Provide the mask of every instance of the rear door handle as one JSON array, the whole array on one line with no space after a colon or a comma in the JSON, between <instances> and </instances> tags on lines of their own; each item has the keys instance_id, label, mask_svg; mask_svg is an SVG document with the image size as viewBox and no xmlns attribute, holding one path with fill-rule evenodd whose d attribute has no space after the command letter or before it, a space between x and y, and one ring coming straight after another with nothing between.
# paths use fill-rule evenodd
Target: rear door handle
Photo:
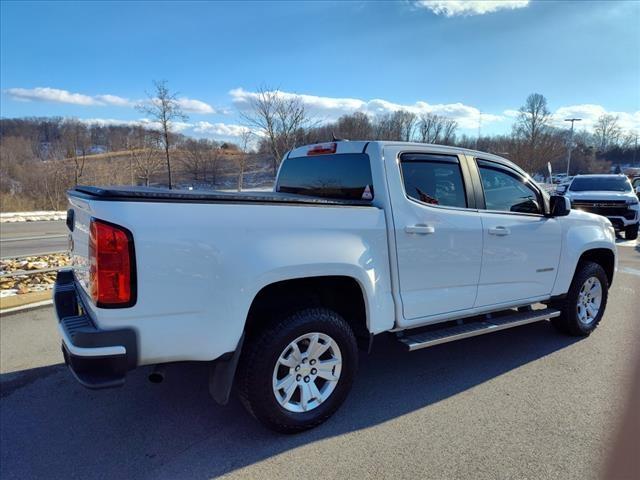
<instances>
[{"instance_id":1,"label":"rear door handle","mask_svg":"<svg viewBox=\"0 0 640 480\"><path fill-rule=\"evenodd\" d=\"M509 229L503 226L495 226L497 227L490 228L488 231L489 234L499 236L505 236L510 234L511 233Z\"/></svg>"},{"instance_id":2,"label":"rear door handle","mask_svg":"<svg viewBox=\"0 0 640 480\"><path fill-rule=\"evenodd\" d=\"M409 234L421 234L423 235L428 234L432 234L435 232L435 228L433 226L429 225L414 225L412 226L406 226L405 228L405 232Z\"/></svg>"}]
</instances>

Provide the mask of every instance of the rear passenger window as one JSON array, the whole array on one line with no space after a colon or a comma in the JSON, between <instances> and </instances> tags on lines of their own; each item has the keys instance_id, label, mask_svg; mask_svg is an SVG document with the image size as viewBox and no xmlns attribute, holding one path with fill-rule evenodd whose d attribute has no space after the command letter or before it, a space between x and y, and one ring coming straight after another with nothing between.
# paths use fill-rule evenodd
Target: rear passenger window
<instances>
[{"instance_id":1,"label":"rear passenger window","mask_svg":"<svg viewBox=\"0 0 640 480\"><path fill-rule=\"evenodd\" d=\"M541 206L536 191L514 175L512 175L501 169L488 166L485 162L478 161L478 165L483 188L486 206L486 210L506 211L520 213L541 214Z\"/></svg>"},{"instance_id":2,"label":"rear passenger window","mask_svg":"<svg viewBox=\"0 0 640 480\"><path fill-rule=\"evenodd\" d=\"M405 191L408 196L423 203L434 205L466 208L467 204L463 181L458 158L454 156L406 153L401 155L400 162Z\"/></svg>"},{"instance_id":3,"label":"rear passenger window","mask_svg":"<svg viewBox=\"0 0 640 480\"><path fill-rule=\"evenodd\" d=\"M354 200L372 200L374 194L369 155L360 153L347 153L345 154L334 154L288 158L283 163L278 176L276 188L276 192L290 193L302 195Z\"/></svg>"}]
</instances>

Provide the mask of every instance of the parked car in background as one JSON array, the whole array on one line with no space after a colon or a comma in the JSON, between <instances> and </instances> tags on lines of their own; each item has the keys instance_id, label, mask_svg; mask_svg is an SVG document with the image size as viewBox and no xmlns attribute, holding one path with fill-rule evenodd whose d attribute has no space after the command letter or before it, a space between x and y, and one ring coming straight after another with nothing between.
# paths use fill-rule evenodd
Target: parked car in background
<instances>
[{"instance_id":1,"label":"parked car in background","mask_svg":"<svg viewBox=\"0 0 640 480\"><path fill-rule=\"evenodd\" d=\"M629 179L624 174L596 174L592 175L577 175L562 193L571 201L572 208L590 212L607 217L611 222L616 231L624 232L625 238L629 240L637 239L640 220L640 209L639 200Z\"/></svg>"},{"instance_id":2,"label":"parked car in background","mask_svg":"<svg viewBox=\"0 0 640 480\"><path fill-rule=\"evenodd\" d=\"M638 198L640 199L640 177L634 177L632 180L632 186Z\"/></svg>"},{"instance_id":3,"label":"parked car in background","mask_svg":"<svg viewBox=\"0 0 640 480\"><path fill-rule=\"evenodd\" d=\"M552 175L552 183L555 184L561 184L565 182L568 177L567 174L563 173L558 173L560 174L556 174Z\"/></svg>"},{"instance_id":4,"label":"parked car in background","mask_svg":"<svg viewBox=\"0 0 640 480\"><path fill-rule=\"evenodd\" d=\"M54 296L65 360L80 383L93 389L123 385L127 371L140 366L186 361L211 361L210 392L219 403L226 403L233 385L250 413L272 429L294 433L318 425L332 415L345 399L357 372L358 348L370 350L375 334L390 333L409 351L549 319L563 333L587 337L601 321L616 266L615 233L608 219L572 209L566 197L548 195L524 171L510 161L491 154L443 146L397 142L359 141L310 145L294 149L284 157L273 192L226 193L148 189L143 187L76 187L68 193L73 269L58 273Z\"/></svg>"}]
</instances>

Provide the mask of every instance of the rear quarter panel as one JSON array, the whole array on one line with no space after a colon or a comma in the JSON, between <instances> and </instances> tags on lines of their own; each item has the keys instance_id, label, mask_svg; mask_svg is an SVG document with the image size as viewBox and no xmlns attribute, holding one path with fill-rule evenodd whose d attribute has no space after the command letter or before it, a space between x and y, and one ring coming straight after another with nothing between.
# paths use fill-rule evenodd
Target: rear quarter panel
<instances>
[{"instance_id":1,"label":"rear quarter panel","mask_svg":"<svg viewBox=\"0 0 640 480\"><path fill-rule=\"evenodd\" d=\"M329 275L343 275L355 278L363 289L370 331L375 333L392 328L394 319L389 274L389 263L384 210L372 207L349 207L252 204L203 204L89 201L90 216L123 226L132 232L135 242L138 289L137 303L128 309L100 309L90 306L100 328L131 326L139 332L140 364L187 360L211 360L236 348L252 301L260 290L271 283L287 279Z\"/></svg>"}]
</instances>

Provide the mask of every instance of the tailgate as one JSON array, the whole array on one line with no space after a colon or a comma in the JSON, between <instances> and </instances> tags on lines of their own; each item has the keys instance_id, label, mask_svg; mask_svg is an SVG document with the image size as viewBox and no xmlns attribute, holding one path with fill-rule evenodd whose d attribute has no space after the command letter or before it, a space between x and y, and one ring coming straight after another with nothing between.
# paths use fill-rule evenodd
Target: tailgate
<instances>
[{"instance_id":1,"label":"tailgate","mask_svg":"<svg viewBox=\"0 0 640 480\"><path fill-rule=\"evenodd\" d=\"M89 243L91 212L88 202L70 195L69 199L70 207L68 213L67 224L71 231L70 253L72 268L79 283L85 293L89 294Z\"/></svg>"}]
</instances>

